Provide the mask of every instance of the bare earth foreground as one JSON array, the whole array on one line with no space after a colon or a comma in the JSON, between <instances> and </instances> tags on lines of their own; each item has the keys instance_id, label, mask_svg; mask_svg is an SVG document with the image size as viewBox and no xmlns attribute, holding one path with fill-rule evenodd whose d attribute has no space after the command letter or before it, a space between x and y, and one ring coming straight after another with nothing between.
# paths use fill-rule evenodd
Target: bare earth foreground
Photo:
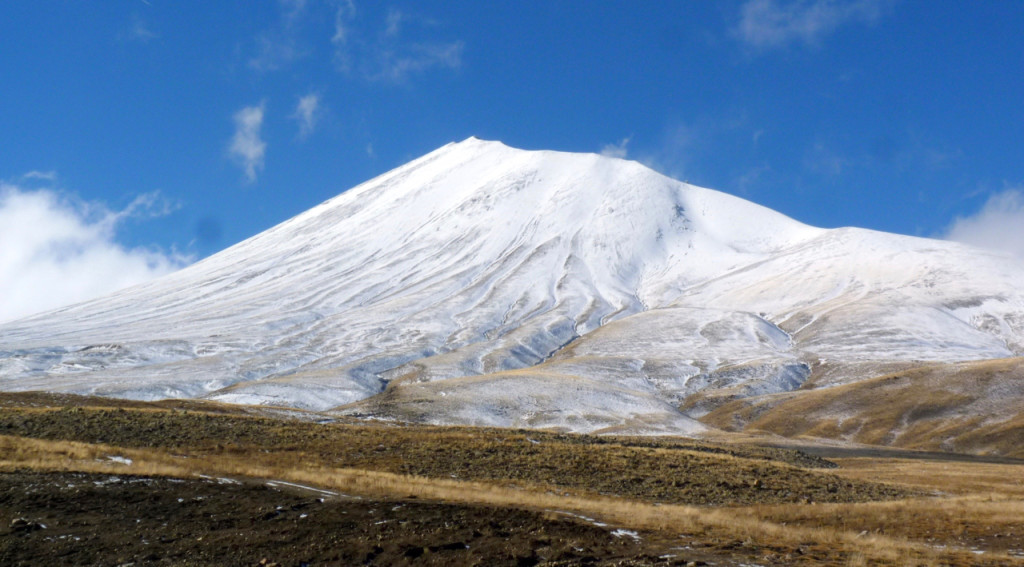
<instances>
[{"instance_id":1,"label":"bare earth foreground","mask_svg":"<svg viewBox=\"0 0 1024 567\"><path fill-rule=\"evenodd\" d=\"M182 401L149 403L60 395L0 394L0 565L395 565L1024 565L1024 461L843 446L800 440L801 448L779 438L725 436L714 442L667 438L599 437L497 429L413 426L323 419L319 414Z\"/></svg>"}]
</instances>

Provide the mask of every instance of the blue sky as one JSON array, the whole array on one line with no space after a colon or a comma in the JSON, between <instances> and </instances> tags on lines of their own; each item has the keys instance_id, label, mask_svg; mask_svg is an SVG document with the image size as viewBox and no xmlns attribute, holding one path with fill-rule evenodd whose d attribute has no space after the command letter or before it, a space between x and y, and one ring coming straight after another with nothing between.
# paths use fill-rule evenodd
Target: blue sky
<instances>
[{"instance_id":1,"label":"blue sky","mask_svg":"<svg viewBox=\"0 0 1024 567\"><path fill-rule=\"evenodd\" d=\"M1024 250L1024 3L873 0L777 0L641 2L495 2L319 0L241 1L124 0L99 3L64 0L15 0L0 8L0 320L84 298L175 269L245 239L343 191L450 141L474 135L520 148L596 152L636 159L672 176L747 198L819 227L854 226Z\"/></svg>"}]
</instances>

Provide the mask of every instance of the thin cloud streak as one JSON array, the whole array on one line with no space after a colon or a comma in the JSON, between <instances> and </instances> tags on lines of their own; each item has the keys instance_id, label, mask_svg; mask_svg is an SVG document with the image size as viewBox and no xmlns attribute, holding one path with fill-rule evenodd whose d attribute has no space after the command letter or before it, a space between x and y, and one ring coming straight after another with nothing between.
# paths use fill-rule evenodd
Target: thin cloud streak
<instances>
[{"instance_id":1,"label":"thin cloud streak","mask_svg":"<svg viewBox=\"0 0 1024 567\"><path fill-rule=\"evenodd\" d=\"M388 11L382 26L374 39L368 39L368 34L362 33L355 24L357 13L355 5L351 0L347 0L339 5L335 13L334 33L331 39L336 67L343 72L358 72L367 80L400 83L407 81L412 75L420 74L431 69L456 69L462 66L462 56L465 46L463 41L409 40L405 31L435 27L433 20L409 14L393 8Z\"/></svg>"},{"instance_id":2,"label":"thin cloud streak","mask_svg":"<svg viewBox=\"0 0 1024 567\"><path fill-rule=\"evenodd\" d=\"M379 53L379 71L370 75L370 79L383 79L395 82L403 82L411 75L436 67L440 68L455 69L461 67L464 44L460 41L449 43L435 43L388 46L383 47Z\"/></svg>"},{"instance_id":3,"label":"thin cloud streak","mask_svg":"<svg viewBox=\"0 0 1024 567\"><path fill-rule=\"evenodd\" d=\"M348 45L351 34L350 24L356 16L356 10L355 5L352 0L344 0L338 7L335 13L334 32L331 38L331 42L334 47L334 55L335 63L339 70L345 72L350 71L352 63Z\"/></svg>"},{"instance_id":4,"label":"thin cloud streak","mask_svg":"<svg viewBox=\"0 0 1024 567\"><path fill-rule=\"evenodd\" d=\"M146 23L140 16L135 16L128 34L130 39L136 41L143 43L147 43L152 40L159 38L159 35L153 32Z\"/></svg>"},{"instance_id":5,"label":"thin cloud streak","mask_svg":"<svg viewBox=\"0 0 1024 567\"><path fill-rule=\"evenodd\" d=\"M400 34L400 28L403 17L403 12L392 7L389 11L386 21L385 36L396 37Z\"/></svg>"},{"instance_id":6,"label":"thin cloud streak","mask_svg":"<svg viewBox=\"0 0 1024 567\"><path fill-rule=\"evenodd\" d=\"M285 10L285 21L286 25L291 26L302 17L305 11L307 3L306 0L281 0L281 3Z\"/></svg>"},{"instance_id":7,"label":"thin cloud streak","mask_svg":"<svg viewBox=\"0 0 1024 567\"><path fill-rule=\"evenodd\" d=\"M258 53L249 59L248 66L259 73L280 70L309 54L310 50L302 45L300 31L300 25L306 14L306 0L281 0L282 15L277 25L259 35L256 39L258 47Z\"/></svg>"},{"instance_id":8,"label":"thin cloud streak","mask_svg":"<svg viewBox=\"0 0 1024 567\"><path fill-rule=\"evenodd\" d=\"M805 154L803 160L803 168L808 171L826 178L834 179L840 176L853 165L853 160L834 151L821 142L816 142Z\"/></svg>"},{"instance_id":9,"label":"thin cloud streak","mask_svg":"<svg viewBox=\"0 0 1024 567\"><path fill-rule=\"evenodd\" d=\"M266 149L266 144L261 138L261 131L264 115L264 105L245 107L234 114L235 130L229 150L232 157L243 170L247 182L251 183L256 181L258 174L263 168Z\"/></svg>"},{"instance_id":10,"label":"thin cloud streak","mask_svg":"<svg viewBox=\"0 0 1024 567\"><path fill-rule=\"evenodd\" d=\"M22 180L38 180L50 182L55 182L58 176L55 171L42 171L34 170L20 176Z\"/></svg>"},{"instance_id":11,"label":"thin cloud streak","mask_svg":"<svg viewBox=\"0 0 1024 567\"><path fill-rule=\"evenodd\" d=\"M883 0L798 0L787 2L776 0L748 0L740 9L740 20L734 31L734 35L745 44L761 49L781 47L794 42L814 44L844 25L858 23L873 23L881 17L889 4Z\"/></svg>"},{"instance_id":12,"label":"thin cloud streak","mask_svg":"<svg viewBox=\"0 0 1024 567\"><path fill-rule=\"evenodd\" d=\"M272 34L267 34L258 37L259 54L249 60L248 65L251 69L260 72L276 71L285 67L303 56L305 52L298 47L294 39L286 37L279 37Z\"/></svg>"}]
</instances>

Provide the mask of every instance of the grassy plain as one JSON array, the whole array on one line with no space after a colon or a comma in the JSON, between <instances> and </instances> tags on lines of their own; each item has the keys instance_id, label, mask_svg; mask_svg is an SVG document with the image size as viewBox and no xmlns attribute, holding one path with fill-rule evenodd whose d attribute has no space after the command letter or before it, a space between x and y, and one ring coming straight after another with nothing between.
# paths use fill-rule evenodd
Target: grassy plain
<instances>
[{"instance_id":1,"label":"grassy plain","mask_svg":"<svg viewBox=\"0 0 1024 567\"><path fill-rule=\"evenodd\" d=\"M6 481L0 501L0 564L28 564L52 553L59 542L69 564L80 563L84 552L97 563L210 564L210 545L237 546L237 552L223 558L226 564L257 564L262 558L289 564L411 563L455 564L810 565L1024 565L1024 464L923 456L900 453L824 458L794 449L773 447L749 437L710 442L687 439L600 437L513 430L418 426L344 421L318 422L323 416L189 402L144 403L40 394L0 395L0 468ZM219 524L203 516L174 516L138 537L156 542L162 530L176 533L163 554L131 547L104 521L124 512L76 509L73 499L58 499L66 484L82 485L66 475L87 475L93 486L119 486L132 495L157 479L180 479L181 484L153 484L151 501L176 503L167 491L201 491L203 506L225 505L203 513L220 517ZM290 520L311 535L266 547L288 516L282 512L261 524L260 497L269 502L280 496L245 491L235 485L265 490L267 483L296 497L324 496L333 509ZM395 530L385 533L337 519L369 514L368 501ZM336 536L329 547L310 545L315 520ZM145 506L135 510L140 526L147 526ZM47 529L26 530L18 519Z\"/></svg>"}]
</instances>

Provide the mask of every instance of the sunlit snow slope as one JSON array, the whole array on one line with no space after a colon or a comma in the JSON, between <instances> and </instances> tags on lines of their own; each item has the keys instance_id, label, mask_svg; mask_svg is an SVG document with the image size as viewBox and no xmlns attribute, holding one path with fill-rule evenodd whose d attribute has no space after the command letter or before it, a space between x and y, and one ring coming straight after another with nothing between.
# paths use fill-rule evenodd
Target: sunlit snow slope
<instances>
[{"instance_id":1,"label":"sunlit snow slope","mask_svg":"<svg viewBox=\"0 0 1024 567\"><path fill-rule=\"evenodd\" d=\"M732 398L794 389L802 384L844 383L908 364L998 358L1024 353L1024 266L1006 257L946 242L852 229L824 230L807 226L748 201L667 178L634 162L588 154L524 151L473 138L444 147L355 188L265 232L175 274L103 298L0 326L0 389L62 391L134 398L201 397L240 403L284 405L419 421L558 428L579 431L696 432L703 426L691 419Z\"/></svg>"}]
</instances>

